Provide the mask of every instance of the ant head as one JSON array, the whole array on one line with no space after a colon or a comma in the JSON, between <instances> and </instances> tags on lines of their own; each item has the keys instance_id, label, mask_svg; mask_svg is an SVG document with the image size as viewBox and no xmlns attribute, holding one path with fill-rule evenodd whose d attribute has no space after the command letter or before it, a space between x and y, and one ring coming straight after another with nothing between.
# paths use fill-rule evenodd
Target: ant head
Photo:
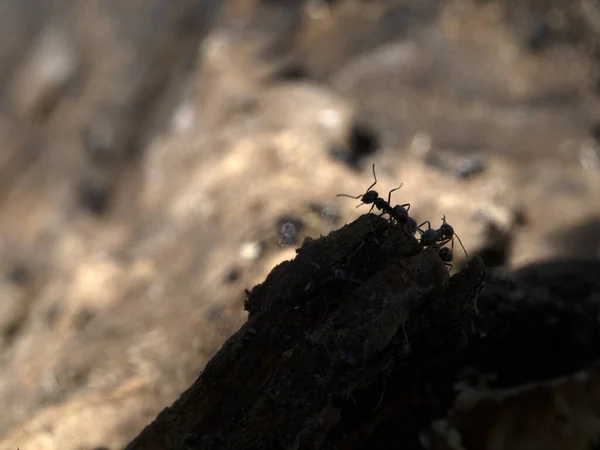
<instances>
[{"instance_id":1,"label":"ant head","mask_svg":"<svg viewBox=\"0 0 600 450\"><path fill-rule=\"evenodd\" d=\"M439 256L442 261L443 262L448 263L452 261L453 259L453 253L451 249L447 247L443 247L438 251Z\"/></svg>"},{"instance_id":2,"label":"ant head","mask_svg":"<svg viewBox=\"0 0 600 450\"><path fill-rule=\"evenodd\" d=\"M444 237L448 239L452 238L454 235L454 230L452 226L446 222L445 215L442 218L442 222L443 222L440 228L441 234L442 232L442 237Z\"/></svg>"},{"instance_id":3,"label":"ant head","mask_svg":"<svg viewBox=\"0 0 600 450\"><path fill-rule=\"evenodd\" d=\"M439 237L439 233L435 230L433 229L429 229L424 231L421 237L421 244L424 246L430 246L434 244L438 241Z\"/></svg>"},{"instance_id":4,"label":"ant head","mask_svg":"<svg viewBox=\"0 0 600 450\"><path fill-rule=\"evenodd\" d=\"M365 193L362 197L362 202L366 204L374 203L378 198L379 196L378 192L374 191L375 190L370 190Z\"/></svg>"}]
</instances>

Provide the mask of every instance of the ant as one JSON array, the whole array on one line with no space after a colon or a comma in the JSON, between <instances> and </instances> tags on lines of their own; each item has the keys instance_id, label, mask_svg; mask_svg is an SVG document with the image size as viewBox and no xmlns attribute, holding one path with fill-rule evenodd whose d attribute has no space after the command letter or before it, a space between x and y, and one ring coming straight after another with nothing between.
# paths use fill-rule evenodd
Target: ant
<instances>
[{"instance_id":1,"label":"ant","mask_svg":"<svg viewBox=\"0 0 600 450\"><path fill-rule=\"evenodd\" d=\"M397 187L389 191L387 201L380 197L377 191L371 189L377 184L377 180L375 170L375 163L372 167L374 181L373 185L372 183L364 194L360 194L356 196L352 196L347 194L337 194L336 197L347 197L355 199L360 199L361 203L355 209L359 207L363 204L372 204L368 214L375 208L382 213L379 215L387 214L398 223L407 223L409 218L408 213L410 208L410 204L397 205L393 207L390 205L392 192L400 189L403 185L403 182Z\"/></svg>"},{"instance_id":2,"label":"ant","mask_svg":"<svg viewBox=\"0 0 600 450\"><path fill-rule=\"evenodd\" d=\"M454 228L446 222L446 216L444 215L441 219L443 223L439 229L432 229L429 221L426 221L417 227L417 231L421 231L421 238L420 243L424 246L434 246L440 249L440 256L444 262L450 262L453 256L454 238L457 238L468 260L468 254L459 236L454 232ZM449 242L451 243L450 254L447 251L441 252L441 247L442 247ZM428 229L423 232L420 228L427 223Z\"/></svg>"},{"instance_id":3,"label":"ant","mask_svg":"<svg viewBox=\"0 0 600 450\"><path fill-rule=\"evenodd\" d=\"M388 198L387 202L381 198L377 198L374 203L375 207L383 212L379 215L388 214L391 220L393 220L397 223L405 224L408 223L410 218L408 214L411 205L409 204L397 205L393 207L391 205L391 194L395 191L399 190L403 186L403 182L399 186L389 191Z\"/></svg>"},{"instance_id":4,"label":"ant","mask_svg":"<svg viewBox=\"0 0 600 450\"><path fill-rule=\"evenodd\" d=\"M389 213L390 217L396 221L396 223L409 224L412 229L412 224L416 225L416 222L410 217L408 213L410 208L410 204L404 204L402 205L397 205L393 207L391 212Z\"/></svg>"},{"instance_id":5,"label":"ant","mask_svg":"<svg viewBox=\"0 0 600 450\"><path fill-rule=\"evenodd\" d=\"M359 207L363 204L372 204L371 208L368 213L370 213L378 202L379 204L378 209L381 209L382 203L381 205L380 201L386 202L384 200L379 198L379 195L377 191L371 190L377 183L377 180L375 172L375 164L373 164L372 168L374 179L374 183L367 188L367 190L364 194L360 194L357 196L353 196L346 194L337 194L336 197L348 197L354 199L360 199L361 203L355 209Z\"/></svg>"}]
</instances>

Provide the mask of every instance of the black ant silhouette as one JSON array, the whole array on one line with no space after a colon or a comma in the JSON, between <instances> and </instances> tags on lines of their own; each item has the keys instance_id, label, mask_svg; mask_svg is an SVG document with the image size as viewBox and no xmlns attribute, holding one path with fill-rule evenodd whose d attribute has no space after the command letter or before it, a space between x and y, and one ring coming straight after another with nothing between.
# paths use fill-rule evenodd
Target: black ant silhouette
<instances>
[{"instance_id":1,"label":"black ant silhouette","mask_svg":"<svg viewBox=\"0 0 600 450\"><path fill-rule=\"evenodd\" d=\"M416 222L410 217L408 213L410 209L411 204L405 204L401 205L395 205L392 209L391 213L389 213L390 217L396 221L396 223L403 224L407 224L412 225L412 222L416 227Z\"/></svg>"},{"instance_id":2,"label":"black ant silhouette","mask_svg":"<svg viewBox=\"0 0 600 450\"><path fill-rule=\"evenodd\" d=\"M360 194L356 196L352 196L347 194L337 194L336 197L348 197L354 199L360 199L362 203L353 209L356 209L364 204L372 204L371 208L368 213L370 213L376 205L376 203L379 199L379 195L377 191L371 190L377 183L377 180L375 172L375 164L373 164L372 168L374 179L374 183L369 186L364 194ZM385 201L382 198L381 201Z\"/></svg>"},{"instance_id":3,"label":"black ant silhouette","mask_svg":"<svg viewBox=\"0 0 600 450\"><path fill-rule=\"evenodd\" d=\"M391 194L399 189L403 186L403 182L399 186L389 191L388 196L387 202L381 198L377 198L374 203L376 208L382 211L380 215L387 214L389 215L390 219L397 223L402 224L407 224L410 218L408 214L411 205L407 203L407 204L391 206Z\"/></svg>"},{"instance_id":4,"label":"black ant silhouette","mask_svg":"<svg viewBox=\"0 0 600 450\"><path fill-rule=\"evenodd\" d=\"M453 256L454 238L457 238L468 260L468 254L459 236L454 232L454 228L446 222L446 216L444 215L441 220L443 222L440 228L436 230L431 228L430 221L425 221L415 229L421 233L420 243L424 246L434 246L440 249L449 242L451 243L450 254L446 251L439 256L446 262L450 262ZM428 229L424 231L420 228L427 223Z\"/></svg>"},{"instance_id":5,"label":"black ant silhouette","mask_svg":"<svg viewBox=\"0 0 600 450\"><path fill-rule=\"evenodd\" d=\"M367 190L364 194L360 194L356 196L352 196L347 194L337 194L336 197L347 197L355 199L360 199L361 203L355 209L365 204L371 204L371 207L368 213L371 213L374 208L382 212L380 215L387 214L390 216L390 220L393 220L397 223L405 224L408 223L410 218L408 212L410 208L410 204L397 205L393 207L391 205L391 196L393 192L398 190L403 186L403 182L397 187L389 191L387 201L380 197L377 191L371 189L377 184L377 180L375 170L375 164L373 164L372 169L374 178L374 182Z\"/></svg>"},{"instance_id":6,"label":"black ant silhouette","mask_svg":"<svg viewBox=\"0 0 600 450\"><path fill-rule=\"evenodd\" d=\"M451 225L446 222L446 216L444 215L441 219L443 223L438 231L440 232L440 237L446 241L440 244L440 247L444 245L449 242L451 242L451 250L453 250L454 242L454 238L456 237L465 254L465 255L468 260L468 254L459 236L455 233L454 229Z\"/></svg>"}]
</instances>

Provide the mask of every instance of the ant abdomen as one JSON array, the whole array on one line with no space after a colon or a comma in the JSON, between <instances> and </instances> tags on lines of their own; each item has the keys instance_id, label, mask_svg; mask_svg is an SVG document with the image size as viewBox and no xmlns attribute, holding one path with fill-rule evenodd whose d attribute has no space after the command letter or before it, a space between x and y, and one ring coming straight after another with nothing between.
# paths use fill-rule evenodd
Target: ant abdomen
<instances>
[{"instance_id":1,"label":"ant abdomen","mask_svg":"<svg viewBox=\"0 0 600 450\"><path fill-rule=\"evenodd\" d=\"M444 263L448 263L452 262L453 258L453 252L450 248L446 247L441 247L443 248L440 248L438 253L440 258Z\"/></svg>"}]
</instances>

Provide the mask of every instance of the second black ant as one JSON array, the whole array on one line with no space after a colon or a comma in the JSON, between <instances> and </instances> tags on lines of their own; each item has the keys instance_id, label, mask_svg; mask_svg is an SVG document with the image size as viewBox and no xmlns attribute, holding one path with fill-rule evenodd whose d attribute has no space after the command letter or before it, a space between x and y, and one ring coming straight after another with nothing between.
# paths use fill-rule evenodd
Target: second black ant
<instances>
[{"instance_id":1,"label":"second black ant","mask_svg":"<svg viewBox=\"0 0 600 450\"><path fill-rule=\"evenodd\" d=\"M425 221L415 229L421 233L420 244L425 247L432 246L439 249L439 257L447 266L453 259L454 238L456 237L460 244L468 260L468 254L459 236L454 232L454 228L446 222L446 216L442 216L442 224L439 229L432 229L429 221ZM427 223L428 229L423 231L421 227ZM450 242L452 247L448 248L443 246Z\"/></svg>"}]
</instances>

